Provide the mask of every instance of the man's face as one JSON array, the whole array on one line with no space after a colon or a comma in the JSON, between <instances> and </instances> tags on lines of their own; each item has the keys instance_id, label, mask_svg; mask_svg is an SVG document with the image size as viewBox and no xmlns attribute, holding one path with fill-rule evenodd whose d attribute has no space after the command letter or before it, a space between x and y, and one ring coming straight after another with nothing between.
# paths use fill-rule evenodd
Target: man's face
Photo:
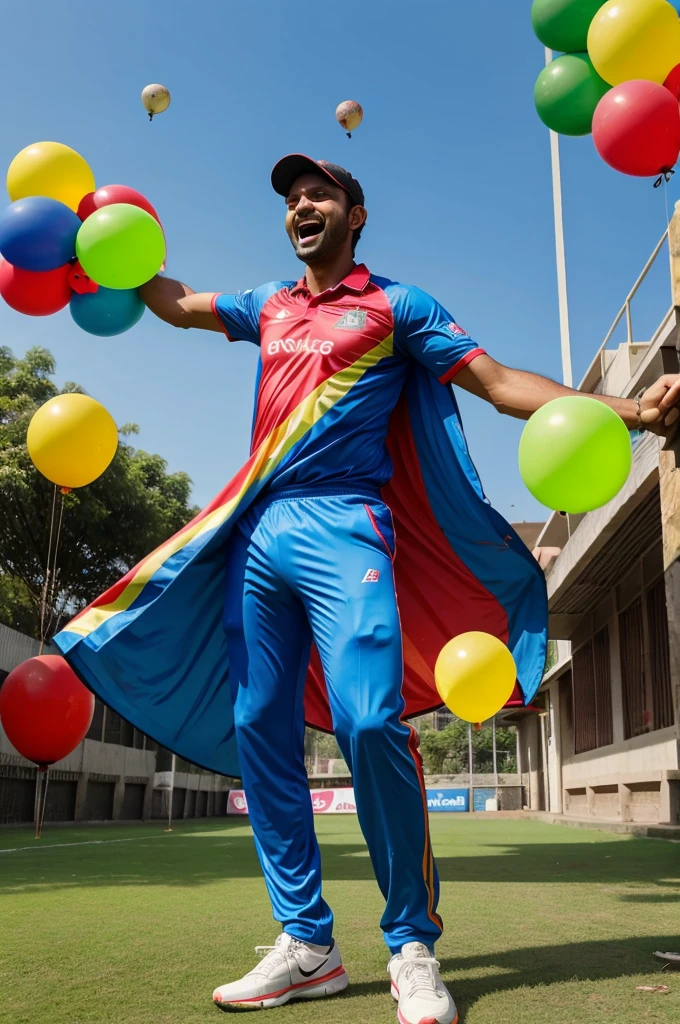
<instances>
[{"instance_id":1,"label":"man's face","mask_svg":"<svg viewBox=\"0 0 680 1024\"><path fill-rule=\"evenodd\" d=\"M300 176L294 183L287 198L286 230L298 258L307 264L313 264L326 259L344 245L351 245L352 218L351 202L346 192L322 175L311 173Z\"/></svg>"}]
</instances>

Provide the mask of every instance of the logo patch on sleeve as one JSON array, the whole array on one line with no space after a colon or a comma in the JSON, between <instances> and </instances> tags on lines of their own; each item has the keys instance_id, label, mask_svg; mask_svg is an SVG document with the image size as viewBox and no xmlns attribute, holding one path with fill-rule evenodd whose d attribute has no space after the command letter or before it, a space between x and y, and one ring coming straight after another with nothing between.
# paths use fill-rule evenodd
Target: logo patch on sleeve
<instances>
[{"instance_id":1,"label":"logo patch on sleeve","mask_svg":"<svg viewBox=\"0 0 680 1024\"><path fill-rule=\"evenodd\" d=\"M342 318L334 325L334 329L359 330L365 328L367 320L367 314L365 310L358 309L354 309L346 312Z\"/></svg>"},{"instance_id":2,"label":"logo patch on sleeve","mask_svg":"<svg viewBox=\"0 0 680 1024\"><path fill-rule=\"evenodd\" d=\"M468 333L461 327L457 323L453 322L448 325L449 329L453 335L459 337L461 336L468 337Z\"/></svg>"}]
</instances>

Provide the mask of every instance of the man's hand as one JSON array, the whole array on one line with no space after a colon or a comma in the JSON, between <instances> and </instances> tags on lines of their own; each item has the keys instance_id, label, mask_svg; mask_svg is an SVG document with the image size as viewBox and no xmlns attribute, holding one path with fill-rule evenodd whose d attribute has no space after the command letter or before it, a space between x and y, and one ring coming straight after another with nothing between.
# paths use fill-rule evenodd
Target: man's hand
<instances>
[{"instance_id":1,"label":"man's hand","mask_svg":"<svg viewBox=\"0 0 680 1024\"><path fill-rule=\"evenodd\" d=\"M677 430L677 422L680 417L680 374L664 375L645 391L640 401L641 419L644 428L661 436L668 437Z\"/></svg>"}]
</instances>

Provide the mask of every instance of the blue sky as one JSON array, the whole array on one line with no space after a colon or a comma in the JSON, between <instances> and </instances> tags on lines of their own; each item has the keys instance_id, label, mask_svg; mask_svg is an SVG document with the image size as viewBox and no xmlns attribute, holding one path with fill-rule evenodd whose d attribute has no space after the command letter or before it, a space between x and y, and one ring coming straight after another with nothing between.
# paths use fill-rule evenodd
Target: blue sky
<instances>
[{"instance_id":1,"label":"blue sky","mask_svg":"<svg viewBox=\"0 0 680 1024\"><path fill-rule=\"evenodd\" d=\"M199 290L231 291L302 273L283 231L283 206L267 182L272 164L287 151L301 151L347 165L364 185L370 217L359 252L372 271L431 291L490 353L503 362L560 379L560 364L548 136L533 109L532 85L543 64L543 49L531 32L529 0L419 0L348 0L338 5L292 5L270 0L147 3L119 0L114 7L74 0L64 5L37 0L13 8L11 29L6 25L0 75L4 103L0 166L6 167L17 151L36 140L53 139L73 146L89 160L99 184L126 183L146 194L161 214L169 244L168 272ZM0 302L0 342L20 353L37 343L53 350L60 380L74 379L108 407L118 422L140 424L139 444L192 475L195 501L205 503L222 487L247 456L256 351L246 343L229 345L219 334L175 331L147 314L136 328L118 338L99 340L76 329L67 310L45 320L20 316ZM662 190L615 173L600 161L589 139L564 140L562 149L566 231L575 378L579 380L665 226ZM510 519L545 518L545 512L526 491L515 468L521 424L464 395L463 414L472 451L491 500ZM653 330L670 303L666 263L662 261L635 309L638 340ZM160 81L172 91L172 107L150 125L138 98L144 84ZM333 119L336 104L349 97L364 104L365 122L349 142Z\"/></svg>"}]
</instances>

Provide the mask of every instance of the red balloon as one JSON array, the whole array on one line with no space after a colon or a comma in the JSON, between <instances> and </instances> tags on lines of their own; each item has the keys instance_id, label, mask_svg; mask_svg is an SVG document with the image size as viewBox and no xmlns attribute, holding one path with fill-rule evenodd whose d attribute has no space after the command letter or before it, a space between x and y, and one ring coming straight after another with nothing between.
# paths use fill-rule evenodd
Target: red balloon
<instances>
[{"instance_id":1,"label":"red balloon","mask_svg":"<svg viewBox=\"0 0 680 1024\"><path fill-rule=\"evenodd\" d=\"M97 210L109 205L123 203L139 207L149 213L160 224L160 218L151 203L139 192L127 186L121 185L111 185L102 187L84 196L79 205L77 212L78 217L83 221Z\"/></svg>"},{"instance_id":2,"label":"red balloon","mask_svg":"<svg viewBox=\"0 0 680 1024\"><path fill-rule=\"evenodd\" d=\"M676 162L680 151L680 106L669 90L654 82L642 80L631 80L616 86L602 97L595 111L592 129L594 143L599 154L610 166L623 173L639 177L657 175L670 170Z\"/></svg>"},{"instance_id":3,"label":"red balloon","mask_svg":"<svg viewBox=\"0 0 680 1024\"><path fill-rule=\"evenodd\" d=\"M678 64L669 74L663 84L665 89L668 89L680 102L680 64Z\"/></svg>"},{"instance_id":4,"label":"red balloon","mask_svg":"<svg viewBox=\"0 0 680 1024\"><path fill-rule=\"evenodd\" d=\"M43 655L24 661L8 675L0 689L0 720L9 740L21 755L42 767L61 760L74 750L87 734L94 713L94 696L80 681L65 660L61 656Z\"/></svg>"},{"instance_id":5,"label":"red balloon","mask_svg":"<svg viewBox=\"0 0 680 1024\"><path fill-rule=\"evenodd\" d=\"M57 312L68 304L72 295L69 279L71 268L70 264L48 271L38 272L21 269L4 260L0 264L0 293L7 304L20 313L35 316L46 316Z\"/></svg>"}]
</instances>

